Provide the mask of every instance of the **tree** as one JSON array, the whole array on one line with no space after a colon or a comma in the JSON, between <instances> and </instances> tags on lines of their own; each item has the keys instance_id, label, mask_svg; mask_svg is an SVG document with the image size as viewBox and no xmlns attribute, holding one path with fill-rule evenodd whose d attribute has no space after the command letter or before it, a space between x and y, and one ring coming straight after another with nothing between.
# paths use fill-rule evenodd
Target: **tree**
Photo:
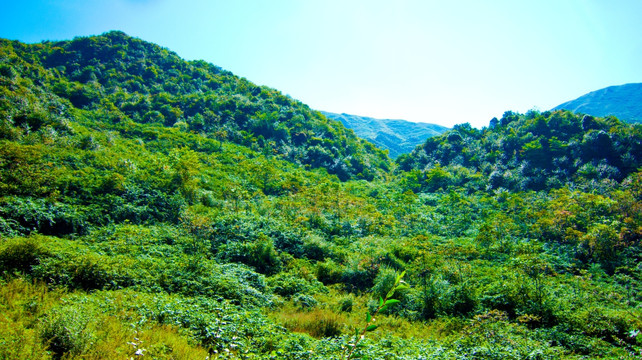
<instances>
[{"instance_id":1,"label":"tree","mask_svg":"<svg viewBox=\"0 0 642 360\"><path fill-rule=\"evenodd\" d=\"M198 154L192 150L185 148L176 148L169 154L173 162L173 168L175 172L175 181L181 194L189 201L191 202L195 201L198 189L199 180L197 176L199 174L201 167L201 163Z\"/></svg>"}]
</instances>

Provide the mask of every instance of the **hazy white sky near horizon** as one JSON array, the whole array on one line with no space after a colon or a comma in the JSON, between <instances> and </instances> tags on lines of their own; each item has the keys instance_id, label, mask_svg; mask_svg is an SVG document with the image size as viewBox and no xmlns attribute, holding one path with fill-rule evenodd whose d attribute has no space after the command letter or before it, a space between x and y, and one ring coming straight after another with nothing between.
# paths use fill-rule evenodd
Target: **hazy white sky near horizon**
<instances>
[{"instance_id":1,"label":"hazy white sky near horizon","mask_svg":"<svg viewBox=\"0 0 642 360\"><path fill-rule=\"evenodd\" d=\"M0 16L0 37L27 42L61 40L119 30L170 49L183 58L206 60L258 84L275 88L319 110L383 118L393 118L451 126L465 121L476 127L487 126L490 119L508 110L523 112L533 108L546 110L591 91L608 86L642 81L642 0L547 0L531 1L499 0L477 1L387 0L91 0L23 0L4 2Z\"/></svg>"}]
</instances>

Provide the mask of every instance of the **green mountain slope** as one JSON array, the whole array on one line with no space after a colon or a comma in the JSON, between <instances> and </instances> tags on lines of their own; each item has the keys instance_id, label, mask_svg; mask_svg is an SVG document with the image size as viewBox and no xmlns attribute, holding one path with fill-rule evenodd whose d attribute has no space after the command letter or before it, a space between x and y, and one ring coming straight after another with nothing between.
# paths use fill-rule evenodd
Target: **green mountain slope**
<instances>
[{"instance_id":1,"label":"green mountain slope","mask_svg":"<svg viewBox=\"0 0 642 360\"><path fill-rule=\"evenodd\" d=\"M33 80L36 87L70 101L75 109L102 110L110 123L132 120L138 123L183 128L187 131L205 133L209 138L228 139L236 143L272 152L283 159L315 168L323 167L343 180L354 178L372 179L389 166L389 161L385 154L366 142L359 139L338 122L329 121L319 113L275 90L259 86L203 61L185 61L166 49L128 36L121 32L111 32L100 36L79 38L69 41L28 45L2 40L5 73L20 72ZM38 73L24 73L25 62Z\"/></svg>"},{"instance_id":2,"label":"green mountain slope","mask_svg":"<svg viewBox=\"0 0 642 360\"><path fill-rule=\"evenodd\" d=\"M184 359L421 359L635 359L642 350L642 172L640 166L640 125L623 124L614 118L581 117L565 111L506 115L480 131L464 124L428 140L410 154L399 156L397 169L386 171L388 157L347 129L274 90L261 88L203 62L184 62L168 51L117 32L73 41L29 45L1 40L0 46L0 359L110 359L133 358Z\"/></svg>"},{"instance_id":3,"label":"green mountain slope","mask_svg":"<svg viewBox=\"0 0 642 360\"><path fill-rule=\"evenodd\" d=\"M410 152L418 145L422 143L429 137L440 135L449 129L436 124L416 123L403 120L379 119L354 115L344 114L346 113L339 114L321 111L325 116L331 119L340 121L348 128L352 129L360 137L366 139L382 149L388 150L391 158L396 159L399 155Z\"/></svg>"},{"instance_id":4,"label":"green mountain slope","mask_svg":"<svg viewBox=\"0 0 642 360\"><path fill-rule=\"evenodd\" d=\"M581 114L587 114L600 117L609 116L614 116L624 121L642 123L642 83L632 83L618 86L613 86L591 92L580 97L557 106L552 110L569 110Z\"/></svg>"}]
</instances>

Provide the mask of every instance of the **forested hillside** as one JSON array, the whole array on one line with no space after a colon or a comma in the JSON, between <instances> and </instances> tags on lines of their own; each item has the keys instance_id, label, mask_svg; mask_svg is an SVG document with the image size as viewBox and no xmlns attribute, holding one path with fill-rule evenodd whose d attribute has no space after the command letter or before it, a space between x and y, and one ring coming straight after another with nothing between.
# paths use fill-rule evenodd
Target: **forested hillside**
<instances>
[{"instance_id":1,"label":"forested hillside","mask_svg":"<svg viewBox=\"0 0 642 360\"><path fill-rule=\"evenodd\" d=\"M257 86L215 66L201 61L186 62L168 50L118 32L111 32L101 36L81 38L70 41L29 45L6 41L2 42L4 61L2 70L10 76L14 73L26 73L34 82L30 87L48 91L70 102L75 108L100 112L103 121L113 124L130 121L141 124L181 128L221 141L226 140L258 150L273 153L284 159L316 168L323 167L343 180L355 178L372 179L390 164L384 153L358 138L339 123L328 120L319 113L273 89ZM28 124L33 127L41 124Z\"/></svg>"},{"instance_id":2,"label":"forested hillside","mask_svg":"<svg viewBox=\"0 0 642 360\"><path fill-rule=\"evenodd\" d=\"M410 154L397 159L400 169L409 172L408 185L415 191L422 189L434 190L454 185L464 186L472 190L506 189L513 191L546 190L568 187L590 190L619 183L642 166L642 126L625 124L613 117L597 118L586 115L576 115L567 111L540 112L530 111L525 116L508 111L499 119L492 119L488 128L480 130L465 124L456 126L453 130L439 137L430 138Z\"/></svg>"},{"instance_id":3,"label":"forested hillside","mask_svg":"<svg viewBox=\"0 0 642 360\"><path fill-rule=\"evenodd\" d=\"M30 44L1 40L0 55L0 359L99 359L122 358L190 359L221 358L248 359L539 359L638 358L642 349L642 251L642 215L641 128L610 118L581 117L568 112L507 114L480 131L464 124L427 142L392 164L384 153L331 120L272 89L257 86L204 62L185 62L166 49L115 32L66 42Z\"/></svg>"}]
</instances>

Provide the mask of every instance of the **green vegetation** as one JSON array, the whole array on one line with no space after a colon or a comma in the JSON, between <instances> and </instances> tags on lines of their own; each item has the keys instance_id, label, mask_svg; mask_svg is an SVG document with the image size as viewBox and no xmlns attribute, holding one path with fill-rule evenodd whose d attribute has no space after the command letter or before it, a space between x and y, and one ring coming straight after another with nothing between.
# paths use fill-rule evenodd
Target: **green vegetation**
<instances>
[{"instance_id":1,"label":"green vegetation","mask_svg":"<svg viewBox=\"0 0 642 360\"><path fill-rule=\"evenodd\" d=\"M481 190L538 191L563 188L574 188L588 192L598 191L602 193L614 188L642 166L642 127L623 123L612 117L604 118L576 115L566 111L544 112L530 111L523 116L509 111L500 119L492 119L489 128L478 130L467 124L460 125L441 136L431 138L408 155L404 155L397 159L400 169L406 172L406 186L413 191L431 191L453 187L464 187L470 192Z\"/></svg>"},{"instance_id":2,"label":"green vegetation","mask_svg":"<svg viewBox=\"0 0 642 360\"><path fill-rule=\"evenodd\" d=\"M642 349L642 250L642 128L610 118L595 118L562 111L520 114L509 113L480 131L463 124L391 162L386 154L337 123L272 89L257 86L204 62L185 62L169 51L115 31L101 36L30 45L1 40L0 49L0 359L43 358L96 359L142 357L168 359L238 358L291 359L539 359L638 358ZM355 329L368 333L356 344Z\"/></svg>"}]
</instances>

